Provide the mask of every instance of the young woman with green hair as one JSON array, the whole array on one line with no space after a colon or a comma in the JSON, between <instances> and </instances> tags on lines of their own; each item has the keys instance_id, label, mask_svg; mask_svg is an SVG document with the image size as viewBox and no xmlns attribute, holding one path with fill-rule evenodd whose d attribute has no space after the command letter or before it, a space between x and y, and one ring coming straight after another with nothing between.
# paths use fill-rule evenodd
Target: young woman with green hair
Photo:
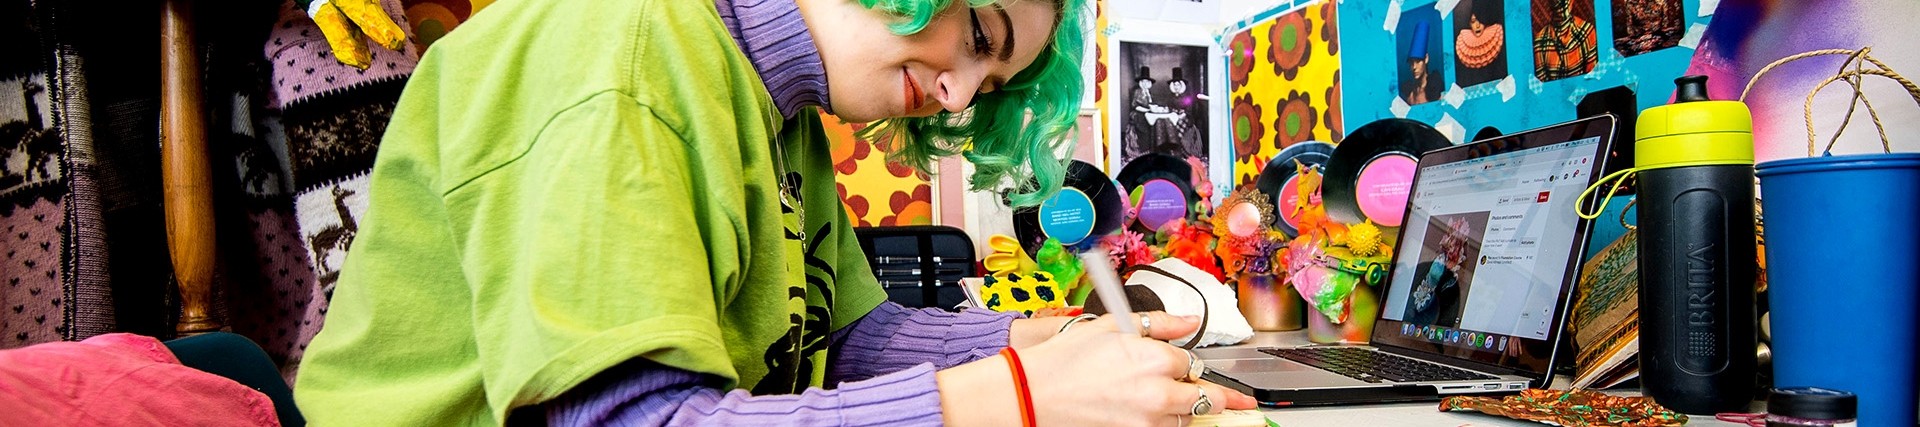
<instances>
[{"instance_id":1,"label":"young woman with green hair","mask_svg":"<svg viewBox=\"0 0 1920 427\"><path fill-rule=\"evenodd\" d=\"M1197 379L1197 358L1162 341L1192 334L1199 322L1155 312L1129 318L1027 319L990 312L909 309L886 302L838 203L828 146L815 108L849 121L874 122L864 135L893 141L893 159L924 169L936 157L959 154L975 163L974 189L1011 187L1015 203L1033 205L1058 188L1081 87L1081 42L1088 32L1081 0L647 0L614 2L502 0L435 43L410 80L386 131L366 193L371 197L333 297L328 322L309 347L296 384L296 400L308 419L321 424L437 425L519 423L657 425L1178 425L1196 414L1255 406L1250 397ZM1144 337L1118 333L1120 321L1139 325Z\"/></svg>"}]
</instances>

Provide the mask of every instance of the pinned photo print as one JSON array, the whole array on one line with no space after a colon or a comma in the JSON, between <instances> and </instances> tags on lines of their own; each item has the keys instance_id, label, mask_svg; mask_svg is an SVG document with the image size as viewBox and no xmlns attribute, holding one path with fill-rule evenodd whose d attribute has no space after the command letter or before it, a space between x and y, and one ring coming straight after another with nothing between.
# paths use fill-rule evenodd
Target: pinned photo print
<instances>
[{"instance_id":1,"label":"pinned photo print","mask_svg":"<svg viewBox=\"0 0 1920 427\"><path fill-rule=\"evenodd\" d=\"M1441 64L1443 52L1440 42L1438 11L1430 7L1419 7L1403 12L1396 32L1398 59L1398 94L1408 105L1416 105L1438 100L1447 84Z\"/></svg>"},{"instance_id":2,"label":"pinned photo print","mask_svg":"<svg viewBox=\"0 0 1920 427\"><path fill-rule=\"evenodd\" d=\"M1466 87L1499 80L1507 76L1507 51L1503 0L1460 0L1453 11L1456 81L1459 86Z\"/></svg>"},{"instance_id":3,"label":"pinned photo print","mask_svg":"<svg viewBox=\"0 0 1920 427\"><path fill-rule=\"evenodd\" d=\"M1677 46L1686 32L1683 16L1683 0L1613 0L1613 27L1615 48L1624 56L1633 56L1653 51Z\"/></svg>"},{"instance_id":4,"label":"pinned photo print","mask_svg":"<svg viewBox=\"0 0 1920 427\"><path fill-rule=\"evenodd\" d=\"M1531 13L1535 67L1534 74L1540 81L1549 81L1587 74L1592 71L1597 61L1597 34L1592 3L1587 1L1555 0L1532 0Z\"/></svg>"},{"instance_id":5,"label":"pinned photo print","mask_svg":"<svg viewBox=\"0 0 1920 427\"><path fill-rule=\"evenodd\" d=\"M1120 69L1133 71L1120 80L1126 85L1120 93L1126 97L1121 100L1121 165L1146 154L1165 154L1176 158L1197 157L1204 164L1209 158L1210 123L1207 109L1209 100L1207 93L1207 48L1203 46L1149 43L1121 42L1118 59Z\"/></svg>"}]
</instances>

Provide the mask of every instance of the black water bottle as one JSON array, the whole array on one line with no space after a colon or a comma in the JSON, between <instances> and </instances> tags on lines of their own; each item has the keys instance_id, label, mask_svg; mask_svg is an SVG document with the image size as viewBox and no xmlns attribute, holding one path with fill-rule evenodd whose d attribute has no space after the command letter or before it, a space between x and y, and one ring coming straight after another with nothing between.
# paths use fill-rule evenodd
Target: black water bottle
<instances>
[{"instance_id":1,"label":"black water bottle","mask_svg":"<svg viewBox=\"0 0 1920 427\"><path fill-rule=\"evenodd\" d=\"M1636 167L1639 171L1638 219L1640 276L1640 357L1644 394L1672 410L1692 414L1744 411L1754 396L1757 346L1754 281L1757 268L1754 216L1754 169L1751 114L1741 102L1708 100L1704 75L1677 78L1675 103L1644 110L1636 126Z\"/></svg>"}]
</instances>

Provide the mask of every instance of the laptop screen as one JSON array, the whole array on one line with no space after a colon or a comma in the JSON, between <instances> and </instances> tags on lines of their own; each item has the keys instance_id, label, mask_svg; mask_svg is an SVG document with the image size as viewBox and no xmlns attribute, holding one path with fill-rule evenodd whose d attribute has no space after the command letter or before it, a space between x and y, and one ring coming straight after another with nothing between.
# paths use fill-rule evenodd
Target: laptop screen
<instances>
[{"instance_id":1,"label":"laptop screen","mask_svg":"<svg viewBox=\"0 0 1920 427\"><path fill-rule=\"evenodd\" d=\"M1588 227L1576 214L1577 198L1597 177L1614 122L1608 115L1432 151L1421 157L1382 303L1383 309L1373 335L1374 343L1483 362L1538 373L1547 372L1556 338L1563 324L1561 311L1571 287Z\"/></svg>"}]
</instances>

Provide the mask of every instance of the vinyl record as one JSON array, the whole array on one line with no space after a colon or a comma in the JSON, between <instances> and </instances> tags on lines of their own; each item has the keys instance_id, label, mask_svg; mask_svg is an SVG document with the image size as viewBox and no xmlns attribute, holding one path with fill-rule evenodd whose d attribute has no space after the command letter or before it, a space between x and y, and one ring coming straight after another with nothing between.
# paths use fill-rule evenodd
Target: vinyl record
<instances>
[{"instance_id":1,"label":"vinyl record","mask_svg":"<svg viewBox=\"0 0 1920 427\"><path fill-rule=\"evenodd\" d=\"M1446 147L1451 144L1445 136L1427 124L1407 119L1391 118L1371 122L1353 131L1336 147L1325 170L1323 199L1329 218L1345 223L1358 223L1368 219L1381 226L1398 227L1402 222L1418 156L1427 151Z\"/></svg>"},{"instance_id":2,"label":"vinyl record","mask_svg":"<svg viewBox=\"0 0 1920 427\"><path fill-rule=\"evenodd\" d=\"M1066 245L1071 245L1111 233L1119 228L1125 215L1125 196L1112 179L1101 172L1097 166L1076 160L1069 163L1061 190L1039 206L1017 209L1014 215L1015 235L1031 254L1049 237L1056 238Z\"/></svg>"},{"instance_id":3,"label":"vinyl record","mask_svg":"<svg viewBox=\"0 0 1920 427\"><path fill-rule=\"evenodd\" d=\"M1309 141L1294 144L1283 150L1263 168L1255 184L1257 188L1273 202L1276 208L1272 227L1290 238L1296 236L1297 232L1295 213L1298 204L1297 191L1293 185L1298 173L1295 161L1310 168L1318 168L1323 170L1335 148L1332 144L1316 141Z\"/></svg>"},{"instance_id":4,"label":"vinyl record","mask_svg":"<svg viewBox=\"0 0 1920 427\"><path fill-rule=\"evenodd\" d=\"M1133 224L1136 231L1153 232L1160 227L1177 219L1184 219L1199 196L1192 187L1192 168L1185 160L1162 154L1147 154L1136 158L1124 166L1117 175L1117 181L1128 196L1136 210L1136 220Z\"/></svg>"}]
</instances>

